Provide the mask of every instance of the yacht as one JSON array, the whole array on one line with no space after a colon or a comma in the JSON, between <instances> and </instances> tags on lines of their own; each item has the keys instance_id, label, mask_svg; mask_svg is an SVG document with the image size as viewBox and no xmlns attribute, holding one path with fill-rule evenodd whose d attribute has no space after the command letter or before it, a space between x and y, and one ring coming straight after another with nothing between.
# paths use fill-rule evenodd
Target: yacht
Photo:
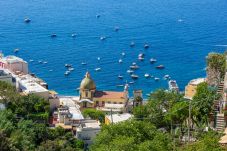
<instances>
[{"instance_id":1,"label":"yacht","mask_svg":"<svg viewBox=\"0 0 227 151\"><path fill-rule=\"evenodd\" d=\"M156 77L154 79L155 81L159 81L161 79Z\"/></svg>"},{"instance_id":2,"label":"yacht","mask_svg":"<svg viewBox=\"0 0 227 151\"><path fill-rule=\"evenodd\" d=\"M95 71L101 71L101 68L96 68Z\"/></svg>"},{"instance_id":3,"label":"yacht","mask_svg":"<svg viewBox=\"0 0 227 151\"><path fill-rule=\"evenodd\" d=\"M157 60L153 58L151 58L150 61L151 64L155 63Z\"/></svg>"},{"instance_id":4,"label":"yacht","mask_svg":"<svg viewBox=\"0 0 227 151\"><path fill-rule=\"evenodd\" d=\"M123 60L121 59L119 59L119 63L123 63Z\"/></svg>"},{"instance_id":5,"label":"yacht","mask_svg":"<svg viewBox=\"0 0 227 151\"><path fill-rule=\"evenodd\" d=\"M66 76L70 74L70 71L65 71L64 75L66 75Z\"/></svg>"},{"instance_id":6,"label":"yacht","mask_svg":"<svg viewBox=\"0 0 227 151\"><path fill-rule=\"evenodd\" d=\"M144 53L140 53L138 56L138 57L142 57L142 58L146 55Z\"/></svg>"},{"instance_id":7,"label":"yacht","mask_svg":"<svg viewBox=\"0 0 227 151\"><path fill-rule=\"evenodd\" d=\"M155 67L158 69L164 69L165 68L164 65L160 65Z\"/></svg>"},{"instance_id":8,"label":"yacht","mask_svg":"<svg viewBox=\"0 0 227 151\"><path fill-rule=\"evenodd\" d=\"M147 45L146 43L144 46L145 49L148 49L149 47L148 43Z\"/></svg>"},{"instance_id":9,"label":"yacht","mask_svg":"<svg viewBox=\"0 0 227 151\"><path fill-rule=\"evenodd\" d=\"M168 80L169 78L170 80L170 76L168 75L164 75L164 79Z\"/></svg>"},{"instance_id":10,"label":"yacht","mask_svg":"<svg viewBox=\"0 0 227 151\"><path fill-rule=\"evenodd\" d=\"M169 88L170 91L174 91L179 92L179 88L176 82L176 80L171 80L168 82Z\"/></svg>"},{"instance_id":11,"label":"yacht","mask_svg":"<svg viewBox=\"0 0 227 151\"><path fill-rule=\"evenodd\" d=\"M150 76L151 75L147 73L143 76L146 78L149 78Z\"/></svg>"},{"instance_id":12,"label":"yacht","mask_svg":"<svg viewBox=\"0 0 227 151\"><path fill-rule=\"evenodd\" d=\"M30 23L32 21L28 18L25 18L24 21L26 23Z\"/></svg>"},{"instance_id":13,"label":"yacht","mask_svg":"<svg viewBox=\"0 0 227 151\"><path fill-rule=\"evenodd\" d=\"M71 67L68 68L69 71L73 71L75 69Z\"/></svg>"},{"instance_id":14,"label":"yacht","mask_svg":"<svg viewBox=\"0 0 227 151\"><path fill-rule=\"evenodd\" d=\"M131 78L136 79L140 78L139 77L138 75L134 74L133 75L132 73Z\"/></svg>"},{"instance_id":15,"label":"yacht","mask_svg":"<svg viewBox=\"0 0 227 151\"><path fill-rule=\"evenodd\" d=\"M43 64L47 64L49 62L45 61L44 60Z\"/></svg>"},{"instance_id":16,"label":"yacht","mask_svg":"<svg viewBox=\"0 0 227 151\"><path fill-rule=\"evenodd\" d=\"M107 38L104 36L102 36L101 35L100 40L105 40Z\"/></svg>"},{"instance_id":17,"label":"yacht","mask_svg":"<svg viewBox=\"0 0 227 151\"><path fill-rule=\"evenodd\" d=\"M70 64L65 64L65 67L70 68L68 67L72 67L72 65Z\"/></svg>"},{"instance_id":18,"label":"yacht","mask_svg":"<svg viewBox=\"0 0 227 151\"><path fill-rule=\"evenodd\" d=\"M14 53L15 53L19 52L19 48L15 48L17 49L14 49Z\"/></svg>"},{"instance_id":19,"label":"yacht","mask_svg":"<svg viewBox=\"0 0 227 151\"><path fill-rule=\"evenodd\" d=\"M134 47L135 45L134 41L133 43L132 41L130 44L130 47Z\"/></svg>"}]
</instances>

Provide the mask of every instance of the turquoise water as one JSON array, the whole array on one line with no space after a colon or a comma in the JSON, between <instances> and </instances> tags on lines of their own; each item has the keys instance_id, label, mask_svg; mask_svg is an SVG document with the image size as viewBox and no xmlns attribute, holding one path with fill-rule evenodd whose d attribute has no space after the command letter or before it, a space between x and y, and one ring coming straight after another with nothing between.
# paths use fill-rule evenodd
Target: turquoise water
<instances>
[{"instance_id":1,"label":"turquoise water","mask_svg":"<svg viewBox=\"0 0 227 151\"><path fill-rule=\"evenodd\" d=\"M119 91L123 89L115 86L132 80L126 72L129 66L133 62L137 62L140 67L136 72L140 77L135 82L135 84L130 86L130 90L137 89L143 89L145 94L158 88L168 88L167 82L161 78L168 73L172 78L176 80L181 90L191 79L205 76L205 57L209 51L223 52L227 47L227 0L187 0L183 1L177 0L112 0L28 0L1 0L0 5L0 49L7 55L14 54L13 50L18 47L20 50L16 55L23 58L28 61L30 70L49 84L50 89L55 89L59 94L72 95L78 94L75 90L79 85L86 71L90 71L91 74L96 83L98 89L105 90L115 90ZM72 64L75 69L67 78L64 75L65 70L64 63ZM144 78L144 73L149 73L162 79L158 82ZM145 53L145 60L141 63L137 59L138 53ZM151 57L157 58L158 62L152 65L148 62ZM166 68L163 70L156 70L155 65L163 64ZM23 23L26 16L32 20L29 24ZM150 45L150 49L144 50L143 46L146 42ZM121 81L117 78L118 74L122 74L125 78ZM131 41L135 42L135 48L128 47ZM51 33L57 33L57 38L50 38ZM38 60L47 61L47 65L38 63ZM108 38L104 41L100 41L100 36L105 36ZM98 67L103 68L99 73L93 70ZM71 33L77 33L76 39L71 37ZM81 61L87 61L86 67L81 65ZM123 63L119 65L118 61L122 57ZM119 31L115 32L114 27L119 27ZM125 52L125 57L120 56L122 52ZM99 62L96 57L102 57ZM100 18L95 18L98 13ZM29 62L30 58L35 62Z\"/></svg>"}]
</instances>

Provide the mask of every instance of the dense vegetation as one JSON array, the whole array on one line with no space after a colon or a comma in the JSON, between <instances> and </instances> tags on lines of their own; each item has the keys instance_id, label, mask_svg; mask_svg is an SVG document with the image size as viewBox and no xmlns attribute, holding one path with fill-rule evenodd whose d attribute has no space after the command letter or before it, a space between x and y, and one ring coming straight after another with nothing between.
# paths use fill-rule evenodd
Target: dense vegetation
<instances>
[{"instance_id":1,"label":"dense vegetation","mask_svg":"<svg viewBox=\"0 0 227 151\"><path fill-rule=\"evenodd\" d=\"M6 110L0 110L0 151L30 151L34 150L39 151L61 151L66 150L70 151L75 150L83 150L83 142L80 141L74 138L71 132L67 132L63 129L59 127L54 129L49 128L47 124L48 119L49 115L49 102L42 98L38 97L34 95L22 96L17 93L14 87L4 82L0 82L0 91L1 103L6 105Z\"/></svg>"},{"instance_id":2,"label":"dense vegetation","mask_svg":"<svg viewBox=\"0 0 227 151\"><path fill-rule=\"evenodd\" d=\"M90 118L96 120L98 120L102 123L104 123L105 117L104 111L103 113L102 111L91 108L89 109L84 109L82 112L82 113L85 118Z\"/></svg>"}]
</instances>

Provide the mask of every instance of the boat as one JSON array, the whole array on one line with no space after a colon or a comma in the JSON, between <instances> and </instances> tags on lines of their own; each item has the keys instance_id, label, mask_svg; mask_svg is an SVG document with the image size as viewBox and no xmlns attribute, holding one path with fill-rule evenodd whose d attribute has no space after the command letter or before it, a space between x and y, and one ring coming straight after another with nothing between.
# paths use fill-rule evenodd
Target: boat
<instances>
[{"instance_id":1,"label":"boat","mask_svg":"<svg viewBox=\"0 0 227 151\"><path fill-rule=\"evenodd\" d=\"M105 40L107 38L104 36L102 36L101 35L100 40Z\"/></svg>"},{"instance_id":2,"label":"boat","mask_svg":"<svg viewBox=\"0 0 227 151\"><path fill-rule=\"evenodd\" d=\"M149 78L150 76L151 75L147 73L143 76L146 78Z\"/></svg>"},{"instance_id":3,"label":"boat","mask_svg":"<svg viewBox=\"0 0 227 151\"><path fill-rule=\"evenodd\" d=\"M119 80L120 79L123 79L123 76L122 75L118 75Z\"/></svg>"},{"instance_id":4,"label":"boat","mask_svg":"<svg viewBox=\"0 0 227 151\"><path fill-rule=\"evenodd\" d=\"M47 64L49 62L45 61L44 60L43 64Z\"/></svg>"},{"instance_id":5,"label":"boat","mask_svg":"<svg viewBox=\"0 0 227 151\"><path fill-rule=\"evenodd\" d=\"M70 64L65 64L65 67L70 68L68 67L72 67L72 65Z\"/></svg>"},{"instance_id":6,"label":"boat","mask_svg":"<svg viewBox=\"0 0 227 151\"><path fill-rule=\"evenodd\" d=\"M135 66L136 64L136 62L133 62L132 65Z\"/></svg>"},{"instance_id":7,"label":"boat","mask_svg":"<svg viewBox=\"0 0 227 151\"><path fill-rule=\"evenodd\" d=\"M101 71L101 68L96 68L95 71Z\"/></svg>"},{"instance_id":8,"label":"boat","mask_svg":"<svg viewBox=\"0 0 227 151\"><path fill-rule=\"evenodd\" d=\"M123 52L120 54L123 56L125 56L125 53Z\"/></svg>"},{"instance_id":9,"label":"boat","mask_svg":"<svg viewBox=\"0 0 227 151\"><path fill-rule=\"evenodd\" d=\"M147 45L146 43L144 46L145 49L148 49L149 47L148 43Z\"/></svg>"},{"instance_id":10,"label":"boat","mask_svg":"<svg viewBox=\"0 0 227 151\"><path fill-rule=\"evenodd\" d=\"M154 79L155 81L159 81L161 79L156 77Z\"/></svg>"},{"instance_id":11,"label":"boat","mask_svg":"<svg viewBox=\"0 0 227 151\"><path fill-rule=\"evenodd\" d=\"M73 71L75 69L71 67L68 68L69 71Z\"/></svg>"},{"instance_id":12,"label":"boat","mask_svg":"<svg viewBox=\"0 0 227 151\"><path fill-rule=\"evenodd\" d=\"M97 57L97 60L101 60L101 58L99 57Z\"/></svg>"},{"instance_id":13,"label":"boat","mask_svg":"<svg viewBox=\"0 0 227 151\"><path fill-rule=\"evenodd\" d=\"M133 43L132 41L130 44L130 47L134 47L135 45L134 41Z\"/></svg>"},{"instance_id":14,"label":"boat","mask_svg":"<svg viewBox=\"0 0 227 151\"><path fill-rule=\"evenodd\" d=\"M164 69L165 68L164 65L160 65L155 67L158 69Z\"/></svg>"},{"instance_id":15,"label":"boat","mask_svg":"<svg viewBox=\"0 0 227 151\"><path fill-rule=\"evenodd\" d=\"M130 69L135 69L135 70L139 68L140 67L136 65L132 65L131 67L130 65Z\"/></svg>"},{"instance_id":16,"label":"boat","mask_svg":"<svg viewBox=\"0 0 227 151\"><path fill-rule=\"evenodd\" d=\"M15 53L19 52L19 48L15 48L17 49L14 49L14 53Z\"/></svg>"},{"instance_id":17,"label":"boat","mask_svg":"<svg viewBox=\"0 0 227 151\"><path fill-rule=\"evenodd\" d=\"M49 72L52 72L54 70L50 69Z\"/></svg>"},{"instance_id":18,"label":"boat","mask_svg":"<svg viewBox=\"0 0 227 151\"><path fill-rule=\"evenodd\" d=\"M70 36L75 37L77 36L77 34L73 34Z\"/></svg>"},{"instance_id":19,"label":"boat","mask_svg":"<svg viewBox=\"0 0 227 151\"><path fill-rule=\"evenodd\" d=\"M66 75L66 76L70 74L70 71L65 71L64 75Z\"/></svg>"},{"instance_id":20,"label":"boat","mask_svg":"<svg viewBox=\"0 0 227 151\"><path fill-rule=\"evenodd\" d=\"M28 18L25 18L24 21L26 23L30 23L32 21Z\"/></svg>"},{"instance_id":21,"label":"boat","mask_svg":"<svg viewBox=\"0 0 227 151\"><path fill-rule=\"evenodd\" d=\"M169 88L169 90L172 91L179 92L179 88L176 82L176 80L171 80L168 82Z\"/></svg>"},{"instance_id":22,"label":"boat","mask_svg":"<svg viewBox=\"0 0 227 151\"><path fill-rule=\"evenodd\" d=\"M88 63L82 62L81 65L86 65Z\"/></svg>"},{"instance_id":23,"label":"boat","mask_svg":"<svg viewBox=\"0 0 227 151\"><path fill-rule=\"evenodd\" d=\"M119 31L119 27L115 27L115 29L114 29L116 32Z\"/></svg>"},{"instance_id":24,"label":"boat","mask_svg":"<svg viewBox=\"0 0 227 151\"><path fill-rule=\"evenodd\" d=\"M96 15L96 18L100 18L101 15L97 14L99 15Z\"/></svg>"},{"instance_id":25,"label":"boat","mask_svg":"<svg viewBox=\"0 0 227 151\"><path fill-rule=\"evenodd\" d=\"M139 77L138 75L134 74L133 75L132 73L131 78L136 79L140 78Z\"/></svg>"},{"instance_id":26,"label":"boat","mask_svg":"<svg viewBox=\"0 0 227 151\"><path fill-rule=\"evenodd\" d=\"M130 82L128 83L130 84L134 84L136 82L132 81Z\"/></svg>"},{"instance_id":27,"label":"boat","mask_svg":"<svg viewBox=\"0 0 227 151\"><path fill-rule=\"evenodd\" d=\"M33 62L35 61L31 59L28 61Z\"/></svg>"},{"instance_id":28,"label":"boat","mask_svg":"<svg viewBox=\"0 0 227 151\"><path fill-rule=\"evenodd\" d=\"M164 79L168 80L169 78L170 80L170 76L168 75L164 75Z\"/></svg>"},{"instance_id":29,"label":"boat","mask_svg":"<svg viewBox=\"0 0 227 151\"><path fill-rule=\"evenodd\" d=\"M144 57L146 55L143 53L141 53L137 56L140 57Z\"/></svg>"},{"instance_id":30,"label":"boat","mask_svg":"<svg viewBox=\"0 0 227 151\"><path fill-rule=\"evenodd\" d=\"M121 59L119 59L119 63L123 63L123 60Z\"/></svg>"},{"instance_id":31,"label":"boat","mask_svg":"<svg viewBox=\"0 0 227 151\"><path fill-rule=\"evenodd\" d=\"M142 57L138 57L138 60L143 61L144 61L144 58Z\"/></svg>"},{"instance_id":32,"label":"boat","mask_svg":"<svg viewBox=\"0 0 227 151\"><path fill-rule=\"evenodd\" d=\"M58 36L54 33L52 34L51 35L52 38L54 38Z\"/></svg>"},{"instance_id":33,"label":"boat","mask_svg":"<svg viewBox=\"0 0 227 151\"><path fill-rule=\"evenodd\" d=\"M156 62L157 60L153 58L151 58L150 60L150 64L151 62L152 64Z\"/></svg>"},{"instance_id":34,"label":"boat","mask_svg":"<svg viewBox=\"0 0 227 151\"><path fill-rule=\"evenodd\" d=\"M42 63L42 61L40 60L37 62Z\"/></svg>"},{"instance_id":35,"label":"boat","mask_svg":"<svg viewBox=\"0 0 227 151\"><path fill-rule=\"evenodd\" d=\"M132 70L127 70L127 73L131 74L135 71Z\"/></svg>"}]
</instances>

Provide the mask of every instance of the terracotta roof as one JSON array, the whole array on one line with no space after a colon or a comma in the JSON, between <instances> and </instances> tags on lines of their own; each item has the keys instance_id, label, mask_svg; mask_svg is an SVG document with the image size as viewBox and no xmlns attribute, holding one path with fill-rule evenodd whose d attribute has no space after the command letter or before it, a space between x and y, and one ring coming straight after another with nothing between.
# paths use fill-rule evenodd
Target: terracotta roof
<instances>
[{"instance_id":1,"label":"terracotta roof","mask_svg":"<svg viewBox=\"0 0 227 151\"><path fill-rule=\"evenodd\" d=\"M110 99L124 99L124 92L120 92L110 91L96 91L94 95L95 98Z\"/></svg>"}]
</instances>

